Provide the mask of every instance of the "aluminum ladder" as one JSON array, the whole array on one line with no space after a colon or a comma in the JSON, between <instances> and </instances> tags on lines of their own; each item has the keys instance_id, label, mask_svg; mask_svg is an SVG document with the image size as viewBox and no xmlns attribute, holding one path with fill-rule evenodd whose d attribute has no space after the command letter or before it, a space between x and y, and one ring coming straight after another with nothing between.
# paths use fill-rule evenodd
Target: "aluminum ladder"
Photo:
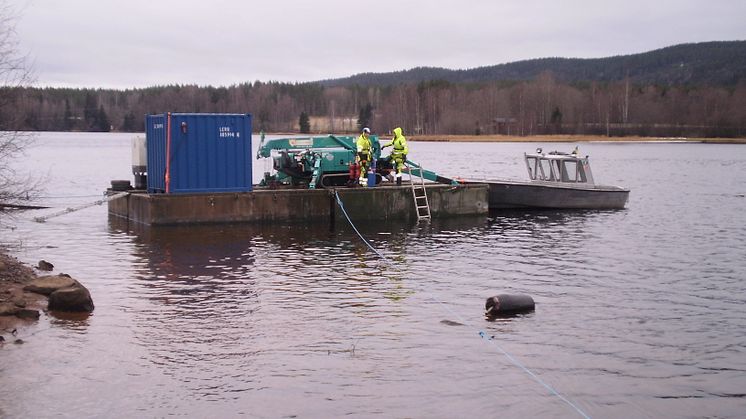
<instances>
[{"instance_id":1,"label":"aluminum ladder","mask_svg":"<svg viewBox=\"0 0 746 419\"><path fill-rule=\"evenodd\" d=\"M422 220L431 220L431 212L425 186L423 174L423 170L421 166L417 168L408 165L409 182L411 187L414 204L418 222ZM413 171L419 171L419 182L415 182L413 179Z\"/></svg>"}]
</instances>

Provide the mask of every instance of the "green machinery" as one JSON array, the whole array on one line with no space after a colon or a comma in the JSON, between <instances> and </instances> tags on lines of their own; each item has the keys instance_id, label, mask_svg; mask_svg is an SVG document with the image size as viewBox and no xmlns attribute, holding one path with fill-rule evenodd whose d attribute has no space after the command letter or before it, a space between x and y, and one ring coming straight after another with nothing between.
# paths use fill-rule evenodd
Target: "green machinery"
<instances>
[{"instance_id":1,"label":"green machinery","mask_svg":"<svg viewBox=\"0 0 746 419\"><path fill-rule=\"evenodd\" d=\"M329 136L283 138L268 140L261 133L261 141L256 158L272 158L275 175L266 172L259 186L278 184L309 188L342 186L350 184L350 166L355 163L357 137L328 135ZM382 177L394 170L389 158L381 158L381 147L377 135L370 136L376 171L376 184L380 184ZM456 184L454 180L442 177L434 173L420 168L420 166L408 160L407 165L412 174L432 181L449 184Z\"/></svg>"}]
</instances>

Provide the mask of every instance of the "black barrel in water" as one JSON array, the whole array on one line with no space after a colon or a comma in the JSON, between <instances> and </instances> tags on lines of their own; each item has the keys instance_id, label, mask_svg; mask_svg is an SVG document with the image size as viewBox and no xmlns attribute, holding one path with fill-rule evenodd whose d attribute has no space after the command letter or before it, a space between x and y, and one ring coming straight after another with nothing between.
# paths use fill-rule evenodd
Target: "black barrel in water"
<instances>
[{"instance_id":1,"label":"black barrel in water","mask_svg":"<svg viewBox=\"0 0 746 419\"><path fill-rule=\"evenodd\" d=\"M535 307L534 299L527 295L517 295L501 294L487 298L485 306L485 316L495 316L517 314L534 311Z\"/></svg>"}]
</instances>

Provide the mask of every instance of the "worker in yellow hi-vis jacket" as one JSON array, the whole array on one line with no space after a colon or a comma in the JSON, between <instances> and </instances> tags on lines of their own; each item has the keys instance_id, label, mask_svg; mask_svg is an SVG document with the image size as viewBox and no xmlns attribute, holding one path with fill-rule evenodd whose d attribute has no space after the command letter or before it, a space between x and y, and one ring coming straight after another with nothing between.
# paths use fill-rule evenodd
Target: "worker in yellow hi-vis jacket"
<instances>
[{"instance_id":1,"label":"worker in yellow hi-vis jacket","mask_svg":"<svg viewBox=\"0 0 746 419\"><path fill-rule=\"evenodd\" d=\"M356 160L360 167L360 171L359 184L363 186L367 186L367 173L370 166L372 155L372 145L369 137L370 133L370 129L366 126L362 131L361 135L358 137L356 142L357 150Z\"/></svg>"},{"instance_id":2,"label":"worker in yellow hi-vis jacket","mask_svg":"<svg viewBox=\"0 0 746 419\"><path fill-rule=\"evenodd\" d=\"M406 139L402 133L402 128L398 127L393 130L394 136L390 142L382 146L382 149L393 145L393 150L391 153L390 158L396 172L396 181L397 185L401 185L402 171L407 158L408 150Z\"/></svg>"}]
</instances>

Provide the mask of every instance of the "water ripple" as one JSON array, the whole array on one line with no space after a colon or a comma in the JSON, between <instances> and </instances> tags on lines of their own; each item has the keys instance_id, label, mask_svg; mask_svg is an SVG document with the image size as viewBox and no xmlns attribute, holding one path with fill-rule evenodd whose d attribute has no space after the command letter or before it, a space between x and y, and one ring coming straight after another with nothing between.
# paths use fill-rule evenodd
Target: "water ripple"
<instances>
[{"instance_id":1,"label":"water ripple","mask_svg":"<svg viewBox=\"0 0 746 419\"><path fill-rule=\"evenodd\" d=\"M0 372L7 383L0 392L0 417L48 416L60 411L82 416L169 416L332 417L346 415L361 417L472 417L495 411L506 417L574 417L575 413L477 336L479 329L593 417L740 417L746 409L746 292L742 274L746 271L746 214L742 209L746 160L734 146L588 144L587 151L594 156L594 175L632 188L629 206L624 211L502 212L483 217L436 221L423 226L391 222L358 225L361 231L394 266L381 261L344 225L332 229L309 225L248 226L244 225L146 228L106 217L105 207L95 207L38 225L26 218L14 221L14 230L3 230L3 242L23 243L16 255L32 264L42 258L85 282L94 296L96 311L85 320L58 319L44 315L22 348L7 344L1 348ZM415 147L424 166L473 171L473 175L523 178L520 157L526 144L421 144ZM86 196L91 183L72 180L89 177L105 187L109 179L122 177L113 161L127 169L129 137L72 140L89 165L79 165L64 174L55 168L54 188L69 196ZM504 292L530 294L538 304L535 313L492 322L483 321L484 298ZM38 162L62 152L57 143L51 142L36 151ZM87 198L70 198L64 205L85 203Z\"/></svg>"}]
</instances>

